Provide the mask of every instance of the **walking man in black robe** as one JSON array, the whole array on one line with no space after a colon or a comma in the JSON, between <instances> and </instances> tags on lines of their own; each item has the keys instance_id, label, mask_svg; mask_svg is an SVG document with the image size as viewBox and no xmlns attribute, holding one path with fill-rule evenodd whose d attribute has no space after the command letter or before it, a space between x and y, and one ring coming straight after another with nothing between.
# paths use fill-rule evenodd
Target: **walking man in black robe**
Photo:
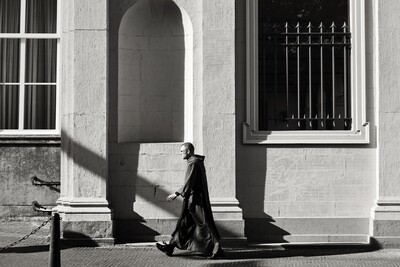
<instances>
[{"instance_id":1,"label":"walking man in black robe","mask_svg":"<svg viewBox=\"0 0 400 267\"><path fill-rule=\"evenodd\" d=\"M187 250L195 252L200 252L209 257L214 259L223 256L223 251L220 245L220 236L214 222L209 198L207 182L204 164L204 156L194 155L194 147L190 142L182 144L180 152L183 159L186 159L188 164L185 176L185 183L181 189L172 194L167 197L167 201L173 201L179 196L183 197L183 202L182 211L171 239L169 243L163 242L156 243L157 248L163 252L168 256L171 256L175 247L183 250Z\"/></svg>"}]
</instances>

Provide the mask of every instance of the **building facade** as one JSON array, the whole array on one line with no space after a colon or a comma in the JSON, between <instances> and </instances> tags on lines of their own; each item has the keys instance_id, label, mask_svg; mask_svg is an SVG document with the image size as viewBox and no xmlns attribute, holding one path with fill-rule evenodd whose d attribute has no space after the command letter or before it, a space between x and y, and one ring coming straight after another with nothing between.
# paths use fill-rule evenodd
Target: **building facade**
<instances>
[{"instance_id":1,"label":"building facade","mask_svg":"<svg viewBox=\"0 0 400 267\"><path fill-rule=\"evenodd\" d=\"M0 183L7 193L0 198L1 219L36 217L29 204L34 200L45 206L52 206L62 217L63 238L110 242L145 241L166 239L173 230L180 211L179 204L166 202L165 198L183 183L185 163L179 156L179 146L184 141L194 142L197 154L204 154L214 217L226 243L283 243L287 242L360 243L376 242L384 246L398 246L400 242L400 185L397 152L400 142L397 138L400 102L398 66L400 53L397 48L400 2L385 0L326 1L223 0L215 1L173 0L79 0L13 1L2 0L0 4L0 12L4 18L0 25L1 64L0 97ZM33 186L33 176L45 181L61 181L61 187Z\"/></svg>"}]
</instances>

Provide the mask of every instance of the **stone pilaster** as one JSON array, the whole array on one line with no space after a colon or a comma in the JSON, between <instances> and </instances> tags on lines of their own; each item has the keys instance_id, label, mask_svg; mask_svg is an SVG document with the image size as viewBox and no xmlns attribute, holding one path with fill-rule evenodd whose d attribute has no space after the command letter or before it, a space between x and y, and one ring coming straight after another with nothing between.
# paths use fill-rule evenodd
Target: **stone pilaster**
<instances>
[{"instance_id":1,"label":"stone pilaster","mask_svg":"<svg viewBox=\"0 0 400 267\"><path fill-rule=\"evenodd\" d=\"M108 0L72 0L70 1L62 1L61 14L62 29L61 42L62 53L61 62L61 132L62 141L61 150L61 195L57 203L56 211L60 213L62 220L63 238L94 240L94 239L112 241L112 215L107 198L108 169L107 148L107 101L108 79Z\"/></svg>"},{"instance_id":2,"label":"stone pilaster","mask_svg":"<svg viewBox=\"0 0 400 267\"><path fill-rule=\"evenodd\" d=\"M235 135L235 1L225 0L208 0L203 2L203 121L203 152L206 157L207 174L209 181L209 189L214 216L224 239L230 242L244 243L246 240L244 236L244 222L241 209L236 196Z\"/></svg>"},{"instance_id":3,"label":"stone pilaster","mask_svg":"<svg viewBox=\"0 0 400 267\"><path fill-rule=\"evenodd\" d=\"M378 198L375 206L372 211L370 233L373 239L380 245L386 247L400 247L400 160L398 156L398 152L400 145L399 132L400 118L400 59L400 50L397 48L400 41L400 30L398 26L400 23L400 18L397 11L400 9L400 2L394 1L381 1L375 0L375 28L377 31L375 42L376 60L376 77L379 96L379 113L378 136L378 151L379 157L378 164Z\"/></svg>"}]
</instances>

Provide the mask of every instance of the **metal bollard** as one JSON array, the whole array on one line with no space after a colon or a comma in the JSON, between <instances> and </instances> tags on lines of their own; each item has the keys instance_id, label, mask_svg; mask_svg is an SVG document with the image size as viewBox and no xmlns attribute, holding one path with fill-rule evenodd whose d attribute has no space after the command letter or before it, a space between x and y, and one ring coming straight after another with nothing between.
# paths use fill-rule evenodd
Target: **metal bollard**
<instances>
[{"instance_id":1,"label":"metal bollard","mask_svg":"<svg viewBox=\"0 0 400 267\"><path fill-rule=\"evenodd\" d=\"M52 222L51 227L50 251L49 254L49 267L59 267L61 266L60 247L60 216L58 213L54 213Z\"/></svg>"}]
</instances>

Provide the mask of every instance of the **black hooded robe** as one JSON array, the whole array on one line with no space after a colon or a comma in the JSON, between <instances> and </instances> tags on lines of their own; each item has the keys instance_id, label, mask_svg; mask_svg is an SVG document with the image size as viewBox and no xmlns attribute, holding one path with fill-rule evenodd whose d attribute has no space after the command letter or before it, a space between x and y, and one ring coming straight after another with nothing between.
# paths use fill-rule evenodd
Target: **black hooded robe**
<instances>
[{"instance_id":1,"label":"black hooded robe","mask_svg":"<svg viewBox=\"0 0 400 267\"><path fill-rule=\"evenodd\" d=\"M206 255L215 254L221 250L220 243L220 237L213 218L209 196L206 176L204 164L204 156L194 155L187 160L188 164L185 177L185 183L183 187L175 193L184 197L182 211L175 230L172 234L172 237L170 243L174 243L180 249L184 249L195 252L200 252Z\"/></svg>"}]
</instances>

